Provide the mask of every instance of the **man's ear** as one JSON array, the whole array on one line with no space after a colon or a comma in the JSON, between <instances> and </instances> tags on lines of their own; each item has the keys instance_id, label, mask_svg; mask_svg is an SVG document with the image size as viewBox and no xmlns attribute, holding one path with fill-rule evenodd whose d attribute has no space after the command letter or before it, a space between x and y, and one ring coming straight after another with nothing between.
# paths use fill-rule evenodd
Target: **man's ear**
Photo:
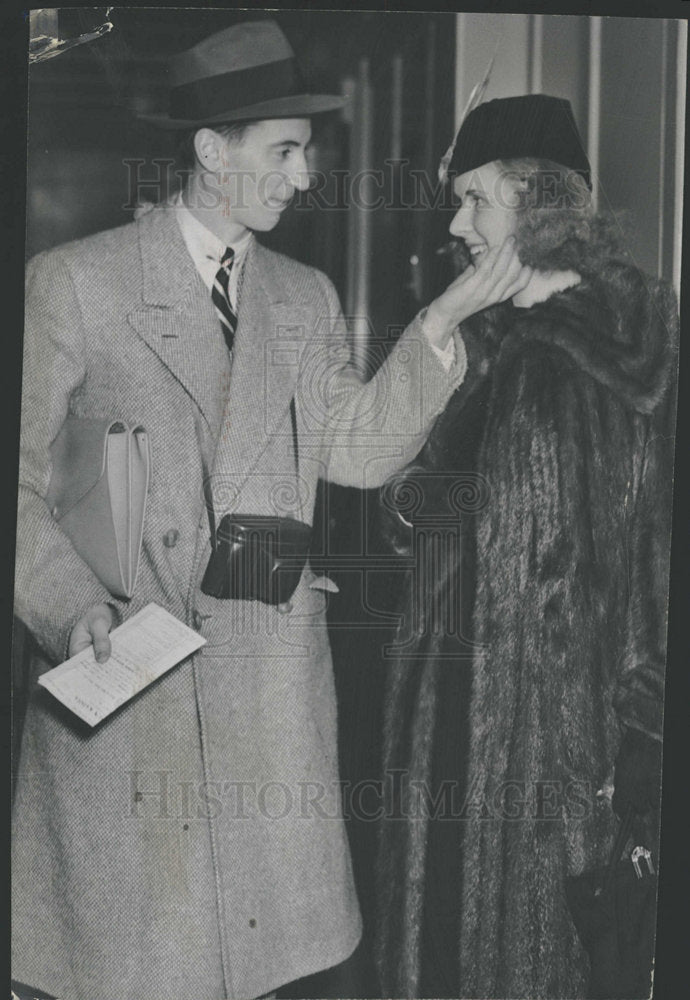
<instances>
[{"instance_id":1,"label":"man's ear","mask_svg":"<svg viewBox=\"0 0 690 1000\"><path fill-rule=\"evenodd\" d=\"M222 169L222 138L210 128L204 127L195 132L193 143L197 160L205 169L214 171Z\"/></svg>"}]
</instances>

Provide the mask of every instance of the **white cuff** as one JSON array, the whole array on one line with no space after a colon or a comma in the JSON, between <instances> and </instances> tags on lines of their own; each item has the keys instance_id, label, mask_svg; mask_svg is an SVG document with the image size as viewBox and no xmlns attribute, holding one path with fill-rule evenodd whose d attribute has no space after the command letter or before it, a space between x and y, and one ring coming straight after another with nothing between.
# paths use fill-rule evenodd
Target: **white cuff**
<instances>
[{"instance_id":1,"label":"white cuff","mask_svg":"<svg viewBox=\"0 0 690 1000\"><path fill-rule=\"evenodd\" d=\"M451 370L456 363L456 352L455 341L453 337L451 337L446 347L442 349L432 344L430 346L443 365L447 372Z\"/></svg>"}]
</instances>

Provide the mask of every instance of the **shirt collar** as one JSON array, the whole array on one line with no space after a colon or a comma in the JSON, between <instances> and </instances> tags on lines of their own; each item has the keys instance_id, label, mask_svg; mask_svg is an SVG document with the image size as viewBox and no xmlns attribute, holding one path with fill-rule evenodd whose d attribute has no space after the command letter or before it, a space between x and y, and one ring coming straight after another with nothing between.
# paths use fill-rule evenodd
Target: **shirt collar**
<instances>
[{"instance_id":1,"label":"shirt collar","mask_svg":"<svg viewBox=\"0 0 690 1000\"><path fill-rule=\"evenodd\" d=\"M182 192L179 192L175 199L176 216L184 241L196 267L202 273L209 268L211 260L217 270L226 248L224 243L195 217L183 201ZM230 245L235 253L234 265L236 269L243 259L249 247L253 237L252 232L248 230L241 238Z\"/></svg>"}]
</instances>

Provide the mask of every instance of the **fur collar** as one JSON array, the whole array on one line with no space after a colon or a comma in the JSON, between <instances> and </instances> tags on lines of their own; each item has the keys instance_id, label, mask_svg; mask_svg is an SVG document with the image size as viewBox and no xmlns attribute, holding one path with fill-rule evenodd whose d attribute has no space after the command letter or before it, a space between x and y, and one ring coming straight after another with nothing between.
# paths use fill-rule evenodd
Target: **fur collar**
<instances>
[{"instance_id":1,"label":"fur collar","mask_svg":"<svg viewBox=\"0 0 690 1000\"><path fill-rule=\"evenodd\" d=\"M612 262L599 275L583 277L581 283L527 309L512 309L510 327L501 347L501 356L505 358L518 351L525 340L535 340L551 345L566 353L570 362L608 388L635 411L649 415L658 406L675 372L678 332L677 307L674 293L668 284L647 277L638 270L624 263Z\"/></svg>"}]
</instances>

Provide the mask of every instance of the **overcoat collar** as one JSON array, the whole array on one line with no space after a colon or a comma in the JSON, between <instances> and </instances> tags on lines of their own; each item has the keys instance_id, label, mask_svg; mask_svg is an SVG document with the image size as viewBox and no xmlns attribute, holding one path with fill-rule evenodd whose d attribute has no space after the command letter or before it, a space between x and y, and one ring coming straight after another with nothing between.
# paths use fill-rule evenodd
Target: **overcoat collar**
<instances>
[{"instance_id":1,"label":"overcoat collar","mask_svg":"<svg viewBox=\"0 0 690 1000\"><path fill-rule=\"evenodd\" d=\"M186 390L200 410L210 427L217 426L219 418L219 383L226 363L218 330L218 320L207 289L200 277L188 252L175 217L174 207L166 205L152 209L138 220L139 247L142 272L142 305L129 314L128 321Z\"/></svg>"},{"instance_id":2,"label":"overcoat collar","mask_svg":"<svg viewBox=\"0 0 690 1000\"><path fill-rule=\"evenodd\" d=\"M143 298L145 303L152 306L173 307L184 299L189 290L197 284L198 273L184 242L176 217L175 205L171 203L154 208L139 219L139 237L143 277Z\"/></svg>"},{"instance_id":3,"label":"overcoat collar","mask_svg":"<svg viewBox=\"0 0 690 1000\"><path fill-rule=\"evenodd\" d=\"M301 350L314 322L314 306L294 300L294 290L288 286L281 258L253 240L245 262L229 389L222 412L215 467L241 488L280 425L289 427L288 410L296 388ZM220 344L218 320L208 293L185 246L172 206L165 205L151 210L139 220L139 239L143 277L142 286L144 305L128 316L132 325L193 398L212 429L217 429L218 366L214 363L214 346Z\"/></svg>"}]
</instances>

